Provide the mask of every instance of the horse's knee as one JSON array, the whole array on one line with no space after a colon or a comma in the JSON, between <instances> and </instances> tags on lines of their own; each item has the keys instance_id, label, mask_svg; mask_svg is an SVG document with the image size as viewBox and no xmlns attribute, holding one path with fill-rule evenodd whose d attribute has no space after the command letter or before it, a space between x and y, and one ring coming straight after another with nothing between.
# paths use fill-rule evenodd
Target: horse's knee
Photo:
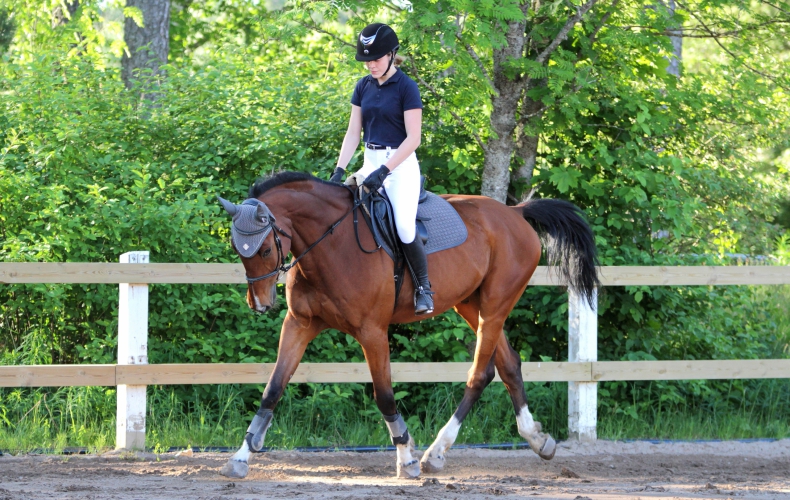
<instances>
[{"instance_id":1,"label":"horse's knee","mask_svg":"<svg viewBox=\"0 0 790 500\"><path fill-rule=\"evenodd\" d=\"M521 370L522 363L520 358L515 359L511 358L502 363L498 368L500 375L503 381L517 383L522 379Z\"/></svg>"},{"instance_id":2,"label":"horse's knee","mask_svg":"<svg viewBox=\"0 0 790 500\"><path fill-rule=\"evenodd\" d=\"M394 392L391 388L387 389L377 390L374 386L374 394L373 392L374 399L379 410L384 415L392 415L397 413L397 409L394 396Z\"/></svg>"},{"instance_id":3,"label":"horse's knee","mask_svg":"<svg viewBox=\"0 0 790 500\"><path fill-rule=\"evenodd\" d=\"M480 373L475 373L470 376L467 384L468 388L474 391L480 392L488 386L494 378L496 372L493 366Z\"/></svg>"},{"instance_id":4,"label":"horse's knee","mask_svg":"<svg viewBox=\"0 0 790 500\"><path fill-rule=\"evenodd\" d=\"M482 388L486 387L492 382L495 377L496 373L494 365L489 365L484 372L484 376L482 380Z\"/></svg>"}]
</instances>

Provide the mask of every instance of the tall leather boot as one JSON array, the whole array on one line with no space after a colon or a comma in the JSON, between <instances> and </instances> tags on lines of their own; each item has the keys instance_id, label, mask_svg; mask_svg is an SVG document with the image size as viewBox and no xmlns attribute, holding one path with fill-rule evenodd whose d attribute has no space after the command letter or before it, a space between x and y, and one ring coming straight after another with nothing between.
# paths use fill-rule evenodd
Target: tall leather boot
<instances>
[{"instance_id":1,"label":"tall leather boot","mask_svg":"<svg viewBox=\"0 0 790 500\"><path fill-rule=\"evenodd\" d=\"M402 245L406 259L416 279L414 300L415 306L415 315L429 314L433 312L434 308L431 287L428 277L427 257L423 243L418 233L413 242Z\"/></svg>"}]
</instances>

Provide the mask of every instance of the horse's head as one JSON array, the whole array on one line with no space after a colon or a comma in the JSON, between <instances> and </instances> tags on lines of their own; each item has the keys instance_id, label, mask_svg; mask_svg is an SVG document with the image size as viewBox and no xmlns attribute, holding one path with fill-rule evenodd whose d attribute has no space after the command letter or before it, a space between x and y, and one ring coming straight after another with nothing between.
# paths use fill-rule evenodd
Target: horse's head
<instances>
[{"instance_id":1,"label":"horse's head","mask_svg":"<svg viewBox=\"0 0 790 500\"><path fill-rule=\"evenodd\" d=\"M240 257L244 266L248 283L247 302L251 309L263 314L273 307L276 301L276 282L289 251L291 243L290 239L275 223L275 218L270 209L260 200L253 198L247 199L240 205L236 205L218 196L223 207L232 217L232 246ZM282 239L280 235L287 236Z\"/></svg>"}]
</instances>

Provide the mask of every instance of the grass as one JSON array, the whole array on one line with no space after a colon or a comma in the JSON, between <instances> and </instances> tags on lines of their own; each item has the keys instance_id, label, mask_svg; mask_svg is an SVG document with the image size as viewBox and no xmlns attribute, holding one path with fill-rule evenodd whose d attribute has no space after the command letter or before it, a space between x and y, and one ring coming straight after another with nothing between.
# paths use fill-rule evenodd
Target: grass
<instances>
[{"instance_id":1,"label":"grass","mask_svg":"<svg viewBox=\"0 0 790 500\"><path fill-rule=\"evenodd\" d=\"M771 438L777 439L790 437L790 425L787 420L768 419L742 413L728 414L709 414L702 412L683 412L671 413L666 412L636 419L630 416L615 415L599 420L598 431L598 439L617 440L641 439L678 440L729 440Z\"/></svg>"},{"instance_id":2,"label":"grass","mask_svg":"<svg viewBox=\"0 0 790 500\"><path fill-rule=\"evenodd\" d=\"M765 379L761 380L655 382L610 382L599 384L598 438L604 439L658 439L685 440L769 438L790 438L790 379ZM0 388L0 449L21 453L41 448L59 452L69 447L80 447L95 451L113 448L115 439L115 388L69 387L56 389ZM369 384L291 384L276 411L273 424L267 435L267 447L284 448L309 446L332 447L368 445L389 446L389 435L373 400ZM226 386L148 387L147 445L158 452L173 447L239 447L260 396L261 386ZM395 384L396 399L417 445L428 445L455 410L463 395L463 384ZM502 384L491 384L465 421L455 443L496 443L523 442L517 432L512 405ZM527 383L531 412L557 440L567 439L567 383ZM772 358L790 358L790 286L757 287L758 298L770 307L776 334L767 340Z\"/></svg>"},{"instance_id":3,"label":"grass","mask_svg":"<svg viewBox=\"0 0 790 500\"><path fill-rule=\"evenodd\" d=\"M667 439L674 440L776 438L790 438L790 380L760 380L747 383L749 395L737 406L715 408L696 405L652 407L612 406L599 408L598 435L600 439ZM42 448L58 452L70 447L84 447L91 451L110 449L114 444L114 391L100 388L64 388L52 392L19 389L0 391L4 403L0 417L0 449L20 453ZM290 448L306 446L337 447L366 445L385 446L390 444L386 429L372 400L361 390L335 391L334 386L312 385L307 396L297 394L299 388L291 388L276 411L273 425L267 436L267 447ZM173 447L236 447L240 445L252 414L246 408L240 387L213 386L211 391L189 403L184 403L173 388L149 387L149 413L147 423L147 444L158 453ZM507 443L524 441L517 433L512 406L502 384L493 384L466 419L456 443ZM417 414L403 414L418 445L427 446L451 415L462 394L460 384L431 384L428 404ZM567 385L563 383L529 385L532 412L557 439L567 438ZM659 399L657 393L667 389L655 385L640 389L647 400ZM764 399L772 393L773 401Z\"/></svg>"}]
</instances>

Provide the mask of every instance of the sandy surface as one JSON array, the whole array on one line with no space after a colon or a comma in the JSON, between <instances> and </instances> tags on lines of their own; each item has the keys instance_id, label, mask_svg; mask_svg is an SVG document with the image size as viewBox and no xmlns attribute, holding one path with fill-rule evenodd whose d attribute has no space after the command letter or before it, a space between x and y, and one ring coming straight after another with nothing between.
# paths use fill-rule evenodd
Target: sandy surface
<instances>
[{"instance_id":1,"label":"sandy surface","mask_svg":"<svg viewBox=\"0 0 790 500\"><path fill-rule=\"evenodd\" d=\"M395 452L357 453L334 452L330 453L273 452L256 455L246 479L232 481L218 475L218 471L231 454L224 453L196 453L191 456L107 453L97 456L54 456L33 455L0 457L0 500L35 499L139 499L259 499L263 498L382 499L420 498L433 499L534 498L584 500L625 499L790 499L790 440L771 442L650 443L646 442L628 443L600 441L592 444L561 443L553 461L543 461L529 450L505 451L470 449L449 450L443 473L423 476L415 480L395 479Z\"/></svg>"}]
</instances>

